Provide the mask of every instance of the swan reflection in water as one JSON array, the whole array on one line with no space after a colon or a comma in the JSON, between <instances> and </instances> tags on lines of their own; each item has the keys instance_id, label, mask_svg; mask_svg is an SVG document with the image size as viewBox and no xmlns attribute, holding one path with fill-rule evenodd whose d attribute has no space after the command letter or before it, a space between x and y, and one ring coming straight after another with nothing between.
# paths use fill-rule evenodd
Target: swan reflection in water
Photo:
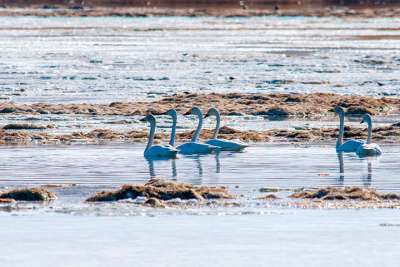
<instances>
[{"instance_id":1,"label":"swan reflection in water","mask_svg":"<svg viewBox=\"0 0 400 267\"><path fill-rule=\"evenodd\" d=\"M162 160L158 159L154 160L149 159L147 160L150 178L160 176L156 174L160 174L159 170L160 172L161 167L156 167L159 169L157 173L155 166L155 162L164 162L168 161L171 162L171 167L172 179L176 180L178 175L177 167L176 163L176 159ZM204 171L202 162L203 158L210 158L211 156L197 155L193 155L195 156L189 156L185 157L185 162L189 159L195 164L186 164L186 166L193 166L193 172L191 173L196 173L197 171L198 177L202 177L204 175ZM214 158L215 162L215 173L219 174L220 172L221 174L221 167L220 156L221 152L218 152L213 155L212 156Z\"/></svg>"},{"instance_id":2,"label":"swan reflection in water","mask_svg":"<svg viewBox=\"0 0 400 267\"><path fill-rule=\"evenodd\" d=\"M339 174L338 181L337 179L339 185L343 185L344 183L344 167L343 152L339 153L337 153L338 158L339 162Z\"/></svg>"},{"instance_id":3,"label":"swan reflection in water","mask_svg":"<svg viewBox=\"0 0 400 267\"><path fill-rule=\"evenodd\" d=\"M156 173L154 165L155 160L152 160L148 159L147 161L148 165L150 178L153 178L157 176ZM177 176L176 161L176 159L171 159L167 161L170 161L171 163L172 175L172 179L174 179L175 180ZM157 160L157 162L160 162L160 160Z\"/></svg>"},{"instance_id":4,"label":"swan reflection in water","mask_svg":"<svg viewBox=\"0 0 400 267\"><path fill-rule=\"evenodd\" d=\"M221 169L220 158L220 153L222 153L218 151L215 153L216 169L216 173L221 173Z\"/></svg>"},{"instance_id":5,"label":"swan reflection in water","mask_svg":"<svg viewBox=\"0 0 400 267\"><path fill-rule=\"evenodd\" d=\"M370 187L372 183L372 161L371 159L367 159L367 174L363 173L362 179L365 187Z\"/></svg>"},{"instance_id":6,"label":"swan reflection in water","mask_svg":"<svg viewBox=\"0 0 400 267\"><path fill-rule=\"evenodd\" d=\"M377 159L373 158L365 158L365 159L367 162L367 173L363 172L361 178L364 186L366 187L370 187L372 183L372 161ZM338 156L339 166L339 176L337 180L338 185L343 186L344 184L345 173L344 168L344 162L343 153L338 153L337 156Z\"/></svg>"}]
</instances>

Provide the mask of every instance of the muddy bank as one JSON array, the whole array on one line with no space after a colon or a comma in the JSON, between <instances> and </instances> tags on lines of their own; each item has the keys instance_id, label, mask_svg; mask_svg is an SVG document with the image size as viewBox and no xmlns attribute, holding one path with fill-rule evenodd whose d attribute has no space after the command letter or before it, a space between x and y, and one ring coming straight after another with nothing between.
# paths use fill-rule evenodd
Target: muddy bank
<instances>
[{"instance_id":1,"label":"muddy bank","mask_svg":"<svg viewBox=\"0 0 400 267\"><path fill-rule=\"evenodd\" d=\"M360 115L367 112L373 115L400 114L400 98L391 97L375 98L370 97L342 95L330 93L292 94L277 93L265 94L251 94L237 93L219 94L215 93L207 94L181 93L168 96L152 102L113 102L109 104L47 104L43 103L27 104L18 104L10 102L6 102L0 103L0 114L29 114L33 115L44 114L79 114L96 116L97 115L120 115L125 116L140 115L144 115L150 112L155 115L161 114L171 108L175 108L179 113L184 114L194 105L199 106L204 112L210 107L217 107L220 111L222 115L242 115L285 116L316 118L327 116L332 116L334 107L341 106L347 109L347 114L352 115Z\"/></svg>"},{"instance_id":2,"label":"muddy bank","mask_svg":"<svg viewBox=\"0 0 400 267\"><path fill-rule=\"evenodd\" d=\"M27 104L19 104L8 102L0 103L0 116L7 118L11 116L32 116L37 119L42 114L46 116L53 114L60 116L88 116L93 119L110 116L143 116L148 113L159 115L174 107L180 114L184 114L193 106L199 106L204 112L211 107L217 107L223 116L234 116L253 115L266 117L270 119L303 118L311 119L334 118L334 107L341 106L345 108L346 114L358 116L367 113L378 115L400 114L400 98L389 97L377 98L358 96L351 96L326 93L298 94L244 94L240 93L218 94L202 94L182 93L162 98L152 102L115 102L108 104L47 104L43 103ZM57 124L49 124L37 123L32 120L28 123L13 123L2 125L0 131L0 144L23 144L38 143L43 144L72 143L76 142L85 143L94 143L114 141L121 142L144 142L147 138L147 130L120 131L108 129L96 129L89 132L75 132L63 134L57 133ZM239 139L245 142L321 142L333 140L337 135L337 128L315 128L307 127L292 129L274 129L263 131L244 131L222 126L219 137L227 140ZM389 142L398 142L400 137L400 130L399 123L374 128L373 139ZM366 134L365 128L352 128L346 127L345 137L365 139ZM178 142L190 140L192 131L178 133L176 138ZM168 140L168 134L158 132L155 137L156 142ZM200 135L202 140L211 138L211 131L205 128ZM132 119L127 120L121 120L122 123L131 123Z\"/></svg>"},{"instance_id":3,"label":"muddy bank","mask_svg":"<svg viewBox=\"0 0 400 267\"><path fill-rule=\"evenodd\" d=\"M296 190L280 189L275 189L278 191L282 191L293 192L286 198L279 198L273 194L267 194L256 199L267 201L279 206L284 207L310 209L347 209L376 208L383 208L400 209L400 195L393 193L382 193L373 188L354 187L332 187L308 189L301 188ZM295 201L290 200L295 198Z\"/></svg>"},{"instance_id":4,"label":"muddy bank","mask_svg":"<svg viewBox=\"0 0 400 267\"><path fill-rule=\"evenodd\" d=\"M206 15L219 16L258 16L267 15L290 16L336 16L340 17L347 16L372 17L395 17L399 15L398 3L391 1L367 3L360 1L294 1L290 0L286 1L255 0L237 1L180 1L179 3L175 1L141 1L137 0L121 1L102 1L98 0L80 1L48 1L44 0L26 1L18 1L4 0L0 2L3 8L0 12L1 16L29 15L44 16L202 16Z\"/></svg>"},{"instance_id":5,"label":"muddy bank","mask_svg":"<svg viewBox=\"0 0 400 267\"><path fill-rule=\"evenodd\" d=\"M135 199L139 197L144 198L143 204L152 207L165 207L168 205L177 205L176 199L183 200L194 200L198 201L222 199L231 199L235 197L227 191L227 187L217 186L212 187L208 186L194 186L190 184L176 182L159 178L153 178L142 185L123 185L120 189L113 191L107 191L99 192L87 199L86 202L111 202L129 199Z\"/></svg>"},{"instance_id":6,"label":"muddy bank","mask_svg":"<svg viewBox=\"0 0 400 267\"><path fill-rule=\"evenodd\" d=\"M24 188L22 189L15 189L3 192L0 192L0 197L1 203L12 203L16 201L50 201L56 199L56 195L53 193L43 188Z\"/></svg>"},{"instance_id":7,"label":"muddy bank","mask_svg":"<svg viewBox=\"0 0 400 267\"><path fill-rule=\"evenodd\" d=\"M282 206L293 208L310 209L400 209L400 201L381 200L371 201L356 201L352 200L346 201L334 201L312 200L305 200L303 201L290 201L283 204Z\"/></svg>"},{"instance_id":8,"label":"muddy bank","mask_svg":"<svg viewBox=\"0 0 400 267\"><path fill-rule=\"evenodd\" d=\"M76 132L69 134L64 134L60 135L48 133L44 131L14 131L0 130L0 145L27 144L70 144L74 143L91 144L114 142L146 142L148 133L147 130L136 130L125 132L120 132L107 129L97 129L86 133L82 132ZM242 131L225 126L220 129L219 138L229 140L240 140L244 142L288 142L311 143L333 142L337 136L337 128L306 128L298 130L284 129L274 129L263 131ZM379 127L373 128L373 140L382 143L391 143L400 142L400 127L397 123L390 126ZM346 126L345 138L352 138L366 140L367 136L367 132L365 128L352 128ZM176 142L182 142L190 140L194 131L177 133L176 138ZM157 133L155 136L155 143L166 142L169 140L169 134L165 133ZM207 129L203 129L200 136L201 141L212 138L212 131Z\"/></svg>"},{"instance_id":9,"label":"muddy bank","mask_svg":"<svg viewBox=\"0 0 400 267\"><path fill-rule=\"evenodd\" d=\"M400 200L400 195L392 193L381 193L377 192L375 188L350 187L339 188L337 187L328 187L324 188L307 190L302 190L294 193L289 196L290 198L307 199L332 200L353 200L366 201L389 200Z\"/></svg>"}]
</instances>

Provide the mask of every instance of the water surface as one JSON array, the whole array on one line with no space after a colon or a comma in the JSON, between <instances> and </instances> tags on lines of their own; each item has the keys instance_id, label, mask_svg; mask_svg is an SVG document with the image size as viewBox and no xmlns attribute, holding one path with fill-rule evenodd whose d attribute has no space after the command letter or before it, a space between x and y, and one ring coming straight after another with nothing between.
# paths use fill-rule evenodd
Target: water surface
<instances>
[{"instance_id":1,"label":"water surface","mask_svg":"<svg viewBox=\"0 0 400 267\"><path fill-rule=\"evenodd\" d=\"M0 17L0 92L5 99L21 102L78 102L107 103L118 100L154 99L163 95L183 91L208 92L330 92L378 96L399 94L399 37L400 20L396 18L328 18L296 17L270 17L229 18L201 17L149 17L145 18L103 17L72 18L68 17Z\"/></svg>"},{"instance_id":2,"label":"water surface","mask_svg":"<svg viewBox=\"0 0 400 267\"><path fill-rule=\"evenodd\" d=\"M339 265L346 266L396 266L400 259L399 254L400 218L399 213L391 210L330 211L312 210L293 210L289 212L271 211L262 215L232 216L195 216L117 217L70 216L64 215L53 216L49 214L25 217L1 216L0 233L3 242L8 245L1 249L0 262L5 266L21 266L28 262L32 266L107 266L125 264L139 266L241 266L247 265L256 266L323 266L334 267Z\"/></svg>"},{"instance_id":3,"label":"water surface","mask_svg":"<svg viewBox=\"0 0 400 267\"><path fill-rule=\"evenodd\" d=\"M144 145L122 145L88 145L53 146L9 147L0 147L0 157L2 164L0 168L0 185L7 186L11 185L58 184L76 183L81 185L96 186L110 186L127 183L143 183L153 176L159 176L183 182L188 182L198 185L227 185L231 187L239 186L238 191L243 191L257 189L264 186L286 188L355 185L373 186L380 190L400 191L400 181L396 175L400 170L398 162L400 155L400 147L395 145L386 145L382 146L384 153L382 157L369 159L361 159L353 154L343 154L343 169L340 168L340 159L332 146L274 144L276 145L254 144L241 153L229 152L199 156L181 156L174 160L165 160L147 161L143 156Z\"/></svg>"},{"instance_id":4,"label":"water surface","mask_svg":"<svg viewBox=\"0 0 400 267\"><path fill-rule=\"evenodd\" d=\"M0 257L1 266L21 266L29 262L30 266L109 266L125 264L144 266L242 266L250 263L254 266L396 266L399 261L399 213L394 210L305 210L281 207L255 201L261 187L288 188L353 185L376 188L381 191L400 192L399 170L400 147L396 145L383 145L384 155L377 159L362 159L350 154L337 157L332 145L279 145L255 144L242 153L223 153L204 156L190 156L172 160L148 162L142 156L144 145L112 144L108 145L34 146L0 147L0 189L44 185L63 185L67 187L53 188L59 200L45 204L18 204L18 210L0 209L0 236L4 245ZM367 18L251 17L249 18L175 17L122 18L4 17L0 19L0 92L2 100L20 103L68 103L152 100L178 92L299 92L328 92L377 96L397 96L400 92L399 73L399 19ZM143 183L155 175L197 185L226 185L232 193L239 195L240 208L218 208L158 209L146 208L131 201L114 204L90 205L84 203L85 198L97 191L114 189L124 183ZM28 122L38 124L55 124L55 128L47 131L56 134L105 128L121 131L145 128L137 116L76 116L52 114L31 116L2 114L2 124ZM336 117L319 121L291 120L272 121L261 117L244 116L224 119L224 124L242 130L263 130L275 128L332 127L337 125ZM193 129L196 121L180 117L179 131ZM396 117L375 117L376 125L386 125L399 121ZM168 129L169 120L161 116L159 124L164 131ZM359 124L358 118L348 123L353 126ZM205 126L212 127L208 120Z\"/></svg>"}]
</instances>

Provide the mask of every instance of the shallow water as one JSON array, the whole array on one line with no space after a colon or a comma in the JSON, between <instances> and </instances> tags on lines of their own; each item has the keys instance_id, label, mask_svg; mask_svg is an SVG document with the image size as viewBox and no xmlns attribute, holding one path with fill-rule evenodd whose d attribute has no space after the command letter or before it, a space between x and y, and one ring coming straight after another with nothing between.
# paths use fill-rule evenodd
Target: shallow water
<instances>
[{"instance_id":1,"label":"shallow water","mask_svg":"<svg viewBox=\"0 0 400 267\"><path fill-rule=\"evenodd\" d=\"M110 187L114 185L128 183L141 183L146 181L152 176L160 176L182 182L188 182L198 185L228 185L234 191L253 194L252 190L257 190L261 187L277 187L286 188L313 187L333 185L358 185L373 186L380 190L400 191L400 181L397 175L400 170L398 162L400 155L400 146L382 146L384 155L376 159L361 159L352 154L344 154L343 159L344 170L340 169L340 161L332 146L280 145L267 145L259 144L250 147L241 153L229 152L199 156L181 156L174 160L158 160L149 162L143 158L143 145L83 145L61 146L0 147L0 157L2 164L0 168L0 186L44 184L68 184L75 183L79 185Z\"/></svg>"},{"instance_id":2,"label":"shallow water","mask_svg":"<svg viewBox=\"0 0 400 267\"><path fill-rule=\"evenodd\" d=\"M0 209L0 236L4 244L0 257L1 266L20 266L29 262L31 266L109 266L124 263L146 266L242 266L251 262L253 266L349 266L394 266L398 263L399 213L393 210L303 210L256 202L261 187L275 187L288 188L353 185L374 187L382 191L399 192L400 146L383 145L384 155L377 159L360 159L350 154L343 156L342 165L331 144L324 146L254 144L243 153L224 152L217 155L182 157L176 160L147 162L142 155L143 145L111 144L107 145L35 146L0 147L0 189L42 185L66 185L60 188L50 188L58 194L56 202L45 204L18 204L16 210ZM206 92L329 92L378 96L399 94L399 19L274 17L230 18L196 17L116 18L75 18L1 17L0 22L0 90L2 100L29 103L41 102L60 103L78 102L105 103L121 100L152 100L181 91ZM83 200L96 191L110 190L124 183L142 183L155 175L199 185L226 185L232 193L240 195L241 208L209 207L178 209L151 209L130 201L114 204L85 204ZM50 133L65 133L105 128L122 131L147 127L136 116L26 115L2 114L2 123L31 122L38 124L56 124ZM245 130L263 130L274 128L336 127L336 118L325 118L320 121L296 120L273 120L252 116L224 118L224 125ZM193 129L196 122L191 118L180 118L179 131ZM377 126L398 122L398 116L373 118ZM169 124L168 118L159 117L160 127L166 132ZM360 125L358 118L349 122L352 126ZM284 198L289 192L278 192ZM208 119L205 127L213 127Z\"/></svg>"},{"instance_id":3,"label":"shallow water","mask_svg":"<svg viewBox=\"0 0 400 267\"><path fill-rule=\"evenodd\" d=\"M137 18L109 17L68 18L62 17L41 18L35 17L1 17L0 22L0 92L4 98L18 102L109 102L117 100L150 99L180 91L221 92L331 92L379 96L399 94L399 51L398 32L400 20L395 18L336 18L280 17L221 18L209 17L159 17Z\"/></svg>"},{"instance_id":4,"label":"shallow water","mask_svg":"<svg viewBox=\"0 0 400 267\"><path fill-rule=\"evenodd\" d=\"M0 169L0 189L29 186L48 185L58 198L56 201L40 205L34 204L19 204L12 209L2 208L0 211L15 215L65 214L78 215L127 216L200 215L258 215L275 210L287 211L287 197L293 189L329 186L353 186L374 187L380 191L393 192L400 192L400 182L397 175L400 169L398 162L400 151L400 146L383 146L384 155L377 159L362 159L350 154L338 158L332 146L258 145L247 148L243 153L224 152L202 156L181 156L175 160L160 160L149 162L142 157L143 145L96 145L0 147L0 158L2 162ZM227 186L229 191L238 197L232 201L240 204L240 207L231 207L224 205L197 207L190 204L187 208L155 209L141 206L144 200L140 199L120 203L90 204L83 202L90 196L99 191L114 189L122 184L144 183L154 176L158 176L197 185L220 185ZM261 201L256 199L266 194L259 191L263 187L286 189L275 194L283 200L277 202Z\"/></svg>"},{"instance_id":5,"label":"shallow water","mask_svg":"<svg viewBox=\"0 0 400 267\"><path fill-rule=\"evenodd\" d=\"M256 266L339 266L396 266L399 260L400 214L391 210L366 210L354 211L344 210L332 211L310 210L292 210L287 212L271 211L262 215L232 216L199 216L113 217L108 217L52 215L23 216L13 217L0 215L0 236L7 245L2 248L0 262L5 266L23 266L27 262L32 266L108 266L124 264L139 266L241 266L247 265Z\"/></svg>"},{"instance_id":6,"label":"shallow water","mask_svg":"<svg viewBox=\"0 0 400 267\"><path fill-rule=\"evenodd\" d=\"M200 17L155 17L139 18L105 17L72 18L60 17L1 17L0 22L0 92L3 100L25 103L45 102L54 103L108 103L120 100L124 101L153 100L172 93L187 91L210 93L215 92L329 92L378 96L399 94L399 43L396 39L400 28L400 20L393 18L339 18L273 17L230 18ZM46 131L56 134L105 128L121 131L144 128L146 124L141 122L137 116L112 116L28 115L2 114L2 124L27 122L46 125L51 124L57 127ZM247 116L225 118L224 125L247 130L262 130L273 128L331 127L336 126L336 118L322 121L271 121L261 117ZM376 126L398 122L399 115L376 119ZM179 126L182 131L194 128L194 120L179 118ZM167 127L162 118L160 126ZM356 121L351 126L360 126ZM206 127L211 126L208 119Z\"/></svg>"}]
</instances>

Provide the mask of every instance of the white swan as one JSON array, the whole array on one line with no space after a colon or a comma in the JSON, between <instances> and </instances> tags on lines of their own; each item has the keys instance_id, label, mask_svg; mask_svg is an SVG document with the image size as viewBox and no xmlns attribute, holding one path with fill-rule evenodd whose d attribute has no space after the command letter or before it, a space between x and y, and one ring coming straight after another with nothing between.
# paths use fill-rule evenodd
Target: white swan
<instances>
[{"instance_id":1,"label":"white swan","mask_svg":"<svg viewBox=\"0 0 400 267\"><path fill-rule=\"evenodd\" d=\"M207 140L205 143L208 144L220 147L222 149L220 150L231 151L238 151L242 150L247 147L247 145L240 142L235 142L217 138L219 131L221 118L220 120L220 115L219 111L215 108L210 108L207 113L205 117L206 118L210 116L215 116L216 118L216 126L213 135L212 139Z\"/></svg>"},{"instance_id":2,"label":"white swan","mask_svg":"<svg viewBox=\"0 0 400 267\"><path fill-rule=\"evenodd\" d=\"M368 133L367 142L362 144L357 148L356 153L359 157L376 156L382 155L382 151L378 144L374 143L371 143L372 133L372 119L370 115L369 114L365 114L362 119L361 123L367 123L368 127Z\"/></svg>"},{"instance_id":3,"label":"white swan","mask_svg":"<svg viewBox=\"0 0 400 267\"><path fill-rule=\"evenodd\" d=\"M144 156L149 159L160 158L175 158L178 151L176 149L169 146L155 145L153 145L153 143L156 127L156 120L154 116L150 114L146 116L145 120L149 122L150 124L150 130L148 138L148 142L144 152Z\"/></svg>"},{"instance_id":4,"label":"white swan","mask_svg":"<svg viewBox=\"0 0 400 267\"><path fill-rule=\"evenodd\" d=\"M191 142L185 143L178 146L177 147L179 153L184 154L207 154L219 149L219 147L207 144L198 143L198 139L202 128L203 116L202 112L201 111L198 107L193 107L189 112L184 115L194 114L192 115L197 115L198 119L198 124L197 128L193 134Z\"/></svg>"},{"instance_id":5,"label":"white swan","mask_svg":"<svg viewBox=\"0 0 400 267\"><path fill-rule=\"evenodd\" d=\"M336 150L338 153L343 152L347 153L350 152L356 152L357 148L365 142L361 141L360 141L352 139L347 140L343 144L344 128L344 121L345 115L344 110L340 107L336 107L335 109L335 113L337 113L339 117L340 122L339 127L339 133L336 144Z\"/></svg>"}]
</instances>

